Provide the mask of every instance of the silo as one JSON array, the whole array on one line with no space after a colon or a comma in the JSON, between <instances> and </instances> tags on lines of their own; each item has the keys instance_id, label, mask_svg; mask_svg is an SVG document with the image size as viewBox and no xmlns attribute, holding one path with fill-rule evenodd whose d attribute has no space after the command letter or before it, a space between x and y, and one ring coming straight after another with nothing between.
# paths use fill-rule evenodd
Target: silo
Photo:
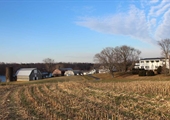
<instances>
[{"instance_id":1,"label":"silo","mask_svg":"<svg viewBox=\"0 0 170 120\"><path fill-rule=\"evenodd\" d=\"M14 81L13 80L13 67L6 67L6 82Z\"/></svg>"}]
</instances>

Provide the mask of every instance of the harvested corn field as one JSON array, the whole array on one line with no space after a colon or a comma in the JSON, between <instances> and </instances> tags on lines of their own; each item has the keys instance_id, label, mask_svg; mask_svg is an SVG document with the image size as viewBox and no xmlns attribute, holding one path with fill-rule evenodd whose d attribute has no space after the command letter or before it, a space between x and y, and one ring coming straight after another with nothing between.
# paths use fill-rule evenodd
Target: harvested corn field
<instances>
[{"instance_id":1,"label":"harvested corn field","mask_svg":"<svg viewBox=\"0 0 170 120\"><path fill-rule=\"evenodd\" d=\"M40 84L14 85L0 86L0 120L15 119L38 119L61 120L111 120L120 119L124 120L135 119L152 119L156 120L163 119L170 119L170 82L166 81L159 82L157 81L151 82L147 81L133 82L124 82L112 83L114 82L106 83L97 82L81 81L70 81L66 82L46 83Z\"/></svg>"}]
</instances>

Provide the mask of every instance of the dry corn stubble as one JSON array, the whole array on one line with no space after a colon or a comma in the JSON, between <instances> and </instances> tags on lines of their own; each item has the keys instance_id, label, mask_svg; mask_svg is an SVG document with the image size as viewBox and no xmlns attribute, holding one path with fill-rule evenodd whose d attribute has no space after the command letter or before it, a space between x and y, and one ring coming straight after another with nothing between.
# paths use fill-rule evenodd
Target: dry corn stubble
<instances>
[{"instance_id":1,"label":"dry corn stubble","mask_svg":"<svg viewBox=\"0 0 170 120\"><path fill-rule=\"evenodd\" d=\"M6 86L0 86L1 90L0 97L1 98L0 103L1 113L0 117L2 120L8 118L10 115L11 110L13 110L13 116L17 119L21 118L19 116L23 115L22 119L23 118L38 119L44 118L53 119L71 119L77 120L90 119L88 120L97 119L107 120L110 119L156 119L170 119L170 114L169 116L170 108L170 82L166 81L148 81L108 83L99 83L79 81L76 82L73 81L69 82L52 83L40 84L35 84L17 87L12 85L8 87ZM11 102L9 107L8 102Z\"/></svg>"}]
</instances>

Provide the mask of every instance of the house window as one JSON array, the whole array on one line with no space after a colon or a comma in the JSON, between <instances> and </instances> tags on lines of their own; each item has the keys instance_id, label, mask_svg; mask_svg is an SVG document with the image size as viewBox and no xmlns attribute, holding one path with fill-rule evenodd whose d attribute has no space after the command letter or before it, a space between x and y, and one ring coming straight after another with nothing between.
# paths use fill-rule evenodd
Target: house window
<instances>
[{"instance_id":1,"label":"house window","mask_svg":"<svg viewBox=\"0 0 170 120\"><path fill-rule=\"evenodd\" d=\"M144 63L144 61L141 61L141 63Z\"/></svg>"},{"instance_id":2,"label":"house window","mask_svg":"<svg viewBox=\"0 0 170 120\"><path fill-rule=\"evenodd\" d=\"M37 73L37 70L34 70L34 73Z\"/></svg>"},{"instance_id":3,"label":"house window","mask_svg":"<svg viewBox=\"0 0 170 120\"><path fill-rule=\"evenodd\" d=\"M154 61L151 61L151 63L154 63Z\"/></svg>"},{"instance_id":4,"label":"house window","mask_svg":"<svg viewBox=\"0 0 170 120\"><path fill-rule=\"evenodd\" d=\"M149 69L149 66L145 66L146 69Z\"/></svg>"},{"instance_id":5,"label":"house window","mask_svg":"<svg viewBox=\"0 0 170 120\"><path fill-rule=\"evenodd\" d=\"M149 63L149 61L146 61L146 63Z\"/></svg>"},{"instance_id":6,"label":"house window","mask_svg":"<svg viewBox=\"0 0 170 120\"><path fill-rule=\"evenodd\" d=\"M141 66L141 69L144 69L144 66Z\"/></svg>"},{"instance_id":7,"label":"house window","mask_svg":"<svg viewBox=\"0 0 170 120\"><path fill-rule=\"evenodd\" d=\"M156 60L156 62L159 62L159 60Z\"/></svg>"}]
</instances>

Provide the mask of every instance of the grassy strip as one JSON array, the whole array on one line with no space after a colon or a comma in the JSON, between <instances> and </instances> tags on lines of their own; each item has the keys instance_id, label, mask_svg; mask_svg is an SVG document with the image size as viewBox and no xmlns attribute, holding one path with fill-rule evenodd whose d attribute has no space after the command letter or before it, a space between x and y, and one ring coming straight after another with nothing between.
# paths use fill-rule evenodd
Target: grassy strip
<instances>
[{"instance_id":1,"label":"grassy strip","mask_svg":"<svg viewBox=\"0 0 170 120\"><path fill-rule=\"evenodd\" d=\"M115 73L115 75L113 78L109 73L106 73L102 74L94 74L93 76L100 78L101 80L97 82L126 82L141 81L170 81L169 76L162 75L148 76L142 76L134 75L127 73Z\"/></svg>"}]
</instances>

